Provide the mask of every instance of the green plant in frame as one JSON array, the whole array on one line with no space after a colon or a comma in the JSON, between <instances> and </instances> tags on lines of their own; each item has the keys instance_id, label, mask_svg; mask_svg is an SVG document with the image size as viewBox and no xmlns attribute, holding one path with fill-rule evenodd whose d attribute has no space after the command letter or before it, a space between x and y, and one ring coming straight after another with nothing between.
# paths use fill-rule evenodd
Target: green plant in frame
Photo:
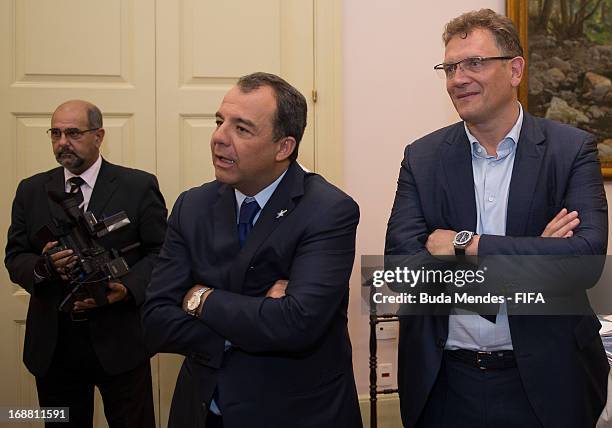
<instances>
[{"instance_id":1,"label":"green plant in frame","mask_svg":"<svg viewBox=\"0 0 612 428\"><path fill-rule=\"evenodd\" d=\"M519 93L519 98L532 114L568 123L593 133L598 139L599 154L604 176L612 178L612 0L507 0L507 13L518 26L524 48L528 66L527 75Z\"/></svg>"}]
</instances>

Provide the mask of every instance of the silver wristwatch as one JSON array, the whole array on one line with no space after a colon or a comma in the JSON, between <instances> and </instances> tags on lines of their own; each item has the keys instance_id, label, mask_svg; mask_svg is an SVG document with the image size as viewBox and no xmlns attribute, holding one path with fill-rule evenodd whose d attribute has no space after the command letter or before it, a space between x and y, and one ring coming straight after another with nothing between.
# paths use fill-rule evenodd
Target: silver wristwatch
<instances>
[{"instance_id":1,"label":"silver wristwatch","mask_svg":"<svg viewBox=\"0 0 612 428\"><path fill-rule=\"evenodd\" d=\"M465 250L472 240L474 236L474 232L468 231L459 231L455 236L453 240L453 244L455 251L455 255L460 256L465 256Z\"/></svg>"}]
</instances>

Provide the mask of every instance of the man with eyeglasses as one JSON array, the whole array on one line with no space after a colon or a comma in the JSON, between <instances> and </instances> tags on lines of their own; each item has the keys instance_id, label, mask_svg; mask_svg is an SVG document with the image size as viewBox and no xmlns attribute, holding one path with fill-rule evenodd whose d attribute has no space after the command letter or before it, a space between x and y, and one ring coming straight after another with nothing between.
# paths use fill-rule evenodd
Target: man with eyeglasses
<instances>
[{"instance_id":1,"label":"man with eyeglasses","mask_svg":"<svg viewBox=\"0 0 612 428\"><path fill-rule=\"evenodd\" d=\"M436 131L406 146L395 200L388 225L385 251L386 255L455 256L460 264L466 256L546 254L605 254L607 246L607 205L593 136L571 127L529 115L517 101L517 89L523 76L525 62L517 31L510 20L488 9L463 14L447 23L443 37L445 48L444 62L434 67L446 80L447 92L462 121ZM592 312L588 315L548 316L509 316L507 304L500 304L496 313L482 315L454 307L448 315L405 316L400 319L398 386L400 391L402 420L406 427L498 428L513 427L593 427L605 403L608 365L598 332L599 322ZM587 298L577 283L575 297Z\"/></svg>"},{"instance_id":2,"label":"man with eyeglasses","mask_svg":"<svg viewBox=\"0 0 612 428\"><path fill-rule=\"evenodd\" d=\"M105 416L110 427L136 427L151 428L155 426L149 354L144 344L139 312L154 263L165 236L167 211L155 177L149 173L112 164L101 157L100 150L105 134L101 112L96 106L86 101L74 100L61 104L52 115L51 127L48 131L56 160L62 166L24 179L18 186L12 209L12 221L8 233L5 263L12 281L21 286L30 294L23 359L26 366L36 378L39 406L44 407L69 407L69 422L57 425L79 428L92 427L94 386L98 387L103 400ZM81 297L65 311L59 311L60 304L72 289L67 272L75 265L76 259L72 249L60 248L58 242L42 242L39 232L45 225L52 229L67 218L61 207L48 197L48 192L75 193L81 202L80 209L92 212L98 220L124 210L130 221L129 225L102 238L100 242L108 249L124 249L137 242L139 246L122 254L129 267L129 272L118 280L110 280L105 291L107 303L98 305L93 298Z\"/></svg>"}]
</instances>

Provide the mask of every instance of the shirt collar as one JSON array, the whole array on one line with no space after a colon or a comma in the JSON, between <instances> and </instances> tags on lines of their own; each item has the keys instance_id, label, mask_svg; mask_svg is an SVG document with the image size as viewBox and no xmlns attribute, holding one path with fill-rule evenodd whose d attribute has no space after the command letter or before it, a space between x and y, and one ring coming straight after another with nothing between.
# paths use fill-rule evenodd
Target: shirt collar
<instances>
[{"instance_id":1,"label":"shirt collar","mask_svg":"<svg viewBox=\"0 0 612 428\"><path fill-rule=\"evenodd\" d=\"M101 166L102 161L102 157L98 155L98 158L91 167L89 167L86 171L79 175L74 174L68 170L69 169L64 168L64 172L65 182L67 182L70 178L78 176L82 178L89 187L93 189L98 177Z\"/></svg>"},{"instance_id":2,"label":"shirt collar","mask_svg":"<svg viewBox=\"0 0 612 428\"><path fill-rule=\"evenodd\" d=\"M276 180L255 195L251 197L255 199L262 211L267 203L278 186L280 182L287 172L286 169ZM238 210L244 201L248 196L236 189L234 189Z\"/></svg>"},{"instance_id":3,"label":"shirt collar","mask_svg":"<svg viewBox=\"0 0 612 428\"><path fill-rule=\"evenodd\" d=\"M504 157L514 149L518 143L524 117L522 105L519 103L519 115L516 122L500 143L498 147L498 158ZM478 148L482 148L474 135L470 132L466 123L464 121L464 128L469 141L471 144L472 152L473 156L482 157L487 157L483 147L482 152L478 152ZM481 155L480 153L485 153L485 155ZM514 144L510 144L511 141Z\"/></svg>"}]
</instances>

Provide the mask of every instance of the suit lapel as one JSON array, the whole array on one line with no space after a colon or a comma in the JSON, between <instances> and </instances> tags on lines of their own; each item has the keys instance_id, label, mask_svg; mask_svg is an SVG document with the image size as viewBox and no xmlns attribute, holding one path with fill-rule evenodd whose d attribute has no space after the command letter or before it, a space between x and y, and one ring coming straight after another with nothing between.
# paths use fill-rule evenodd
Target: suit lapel
<instances>
[{"instance_id":1,"label":"suit lapel","mask_svg":"<svg viewBox=\"0 0 612 428\"><path fill-rule=\"evenodd\" d=\"M116 179L116 171L114 166L103 159L97 179L88 205L87 210L93 212L96 217L100 219L104 209L110 200L112 195L116 190L118 186L118 182Z\"/></svg>"},{"instance_id":2,"label":"suit lapel","mask_svg":"<svg viewBox=\"0 0 612 428\"><path fill-rule=\"evenodd\" d=\"M295 206L295 200L304 194L304 172L297 162L293 162L269 200L266 204L248 237L233 266L230 272L230 286L232 291L241 293L245 275L253 257L259 248L268 237L286 218L290 216ZM284 211L283 215L278 214Z\"/></svg>"},{"instance_id":3,"label":"suit lapel","mask_svg":"<svg viewBox=\"0 0 612 428\"><path fill-rule=\"evenodd\" d=\"M532 116L525 112L516 154L509 191L507 214L506 235L511 236L521 236L525 234L535 187L543 158L545 137Z\"/></svg>"},{"instance_id":4,"label":"suit lapel","mask_svg":"<svg viewBox=\"0 0 612 428\"><path fill-rule=\"evenodd\" d=\"M59 204L51 200L48 196L48 192L65 193L64 169L60 167L52 170L49 174L49 179L45 185L45 194L52 218L63 222L68 221L68 218Z\"/></svg>"},{"instance_id":5,"label":"suit lapel","mask_svg":"<svg viewBox=\"0 0 612 428\"><path fill-rule=\"evenodd\" d=\"M240 250L237 228L236 207L236 202L234 189L226 185L221 185L218 191L218 198L213 207L213 245L216 258L220 260L230 257L236 257Z\"/></svg>"},{"instance_id":6,"label":"suit lapel","mask_svg":"<svg viewBox=\"0 0 612 428\"><path fill-rule=\"evenodd\" d=\"M452 207L451 218L454 220L452 225L457 231L464 230L476 231L477 223L477 212L474 188L474 184L471 149L470 144L464 129L463 121L454 127L449 136L442 149L442 170L445 175L449 198L449 207Z\"/></svg>"}]
</instances>

